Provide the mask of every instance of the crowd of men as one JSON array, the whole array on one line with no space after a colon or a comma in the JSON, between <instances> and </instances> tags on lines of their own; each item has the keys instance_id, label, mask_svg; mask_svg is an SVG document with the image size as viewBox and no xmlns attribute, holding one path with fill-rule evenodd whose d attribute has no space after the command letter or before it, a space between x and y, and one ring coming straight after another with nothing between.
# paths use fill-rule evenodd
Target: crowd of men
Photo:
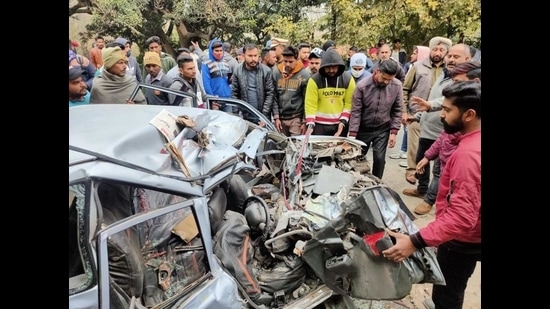
<instances>
[{"instance_id":1,"label":"crowd of men","mask_svg":"<svg viewBox=\"0 0 550 309\"><path fill-rule=\"evenodd\" d=\"M244 100L272 121L279 132L288 136L308 134L349 137L364 142L364 156L371 148L373 157L372 174L382 180L384 173L387 148L396 147L398 130L405 130L400 152L389 157L407 159L402 166L406 167L405 180L417 187L403 190L403 194L423 199L413 212L421 215L429 213L435 207L436 219L418 232L410 235L388 231L396 239L395 246L383 251L384 257L400 263L416 250L426 246L438 246L438 262L446 280L446 286L434 285L432 297L435 308L461 308L467 282L481 258L481 60L475 49L463 43L454 44L450 39L442 37L430 38L428 46L415 46L409 59L398 38L389 45L382 39L374 46L363 50L353 46L348 49L346 62L331 39L318 48L304 42L293 45L284 38L272 38L264 47L248 44L233 50L231 44L213 38L204 51L196 41L188 48L178 48L176 59L163 51L163 43L158 36L147 39L142 69L131 54L131 42L122 37L106 45L102 36L97 38L88 58L76 54L75 41L69 40L69 107L85 104L119 103L132 104L176 105L202 107L207 97L232 98ZM260 126L265 125L258 117L246 111L235 110L221 101L212 100L212 108L236 114ZM161 91L145 88L130 99L138 83L156 85L193 94L193 100Z\"/></svg>"}]
</instances>

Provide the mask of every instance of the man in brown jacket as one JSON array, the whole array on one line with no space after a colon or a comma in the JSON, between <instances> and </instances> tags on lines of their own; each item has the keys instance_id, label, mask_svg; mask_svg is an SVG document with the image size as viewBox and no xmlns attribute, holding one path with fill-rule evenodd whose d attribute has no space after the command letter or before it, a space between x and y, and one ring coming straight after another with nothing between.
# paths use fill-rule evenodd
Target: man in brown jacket
<instances>
[{"instance_id":1,"label":"man in brown jacket","mask_svg":"<svg viewBox=\"0 0 550 309\"><path fill-rule=\"evenodd\" d=\"M445 66L445 58L452 44L452 40L442 37L434 37L429 41L430 55L422 61L414 64L409 70L403 83L403 101L404 105L402 117L402 124L408 126L407 137L407 163L405 177L407 182L415 185L417 180L415 176L416 170L416 156L418 148L418 143L420 131L420 126L414 117L416 110L416 105L409 105L409 98L415 96L425 100L427 99L431 88L438 76L442 73Z\"/></svg>"}]
</instances>

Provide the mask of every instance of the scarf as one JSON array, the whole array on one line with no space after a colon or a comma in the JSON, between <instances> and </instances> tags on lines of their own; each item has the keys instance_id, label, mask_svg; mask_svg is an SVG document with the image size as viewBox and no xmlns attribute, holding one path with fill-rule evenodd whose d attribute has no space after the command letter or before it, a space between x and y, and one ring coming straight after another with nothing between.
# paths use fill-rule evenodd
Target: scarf
<instances>
[{"instance_id":1,"label":"scarf","mask_svg":"<svg viewBox=\"0 0 550 309\"><path fill-rule=\"evenodd\" d=\"M90 103L111 103L126 104L133 91L138 85L134 77L127 75L121 77L108 72L105 68L103 68L101 74L95 78L91 92ZM138 91L134 99L135 104L147 104L146 99L142 91Z\"/></svg>"}]
</instances>

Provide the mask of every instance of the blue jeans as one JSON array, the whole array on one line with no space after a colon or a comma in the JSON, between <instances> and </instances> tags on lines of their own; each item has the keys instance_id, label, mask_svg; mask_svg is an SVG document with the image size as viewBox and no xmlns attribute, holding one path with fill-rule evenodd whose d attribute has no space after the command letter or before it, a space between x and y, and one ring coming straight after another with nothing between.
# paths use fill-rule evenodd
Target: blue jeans
<instances>
[{"instance_id":1,"label":"blue jeans","mask_svg":"<svg viewBox=\"0 0 550 309\"><path fill-rule=\"evenodd\" d=\"M428 203L428 204L433 206L435 203L436 198L438 189L440 174L441 171L440 166L440 159L436 158L433 162L432 175L432 179L428 187L428 189L424 198L424 202Z\"/></svg>"},{"instance_id":2,"label":"blue jeans","mask_svg":"<svg viewBox=\"0 0 550 309\"><path fill-rule=\"evenodd\" d=\"M475 269L477 261L481 261L481 253L472 254L459 252L449 249L444 243L438 247L437 254L438 263L446 282L446 286L433 284L432 291L432 298L436 309L461 309L463 304L465 291L468 281Z\"/></svg>"},{"instance_id":3,"label":"blue jeans","mask_svg":"<svg viewBox=\"0 0 550 309\"><path fill-rule=\"evenodd\" d=\"M430 181L430 163L428 163L423 170L425 170L423 174L415 174L418 180L417 191L420 193L427 193ZM435 140L423 138L419 138L417 154L416 159L416 163L423 159L425 151L429 149L431 145L435 142Z\"/></svg>"},{"instance_id":4,"label":"blue jeans","mask_svg":"<svg viewBox=\"0 0 550 309\"><path fill-rule=\"evenodd\" d=\"M384 130L369 132L359 132L356 138L364 142L367 145L362 149L365 156L372 144L373 155L372 174L377 177L381 179L383 175L386 161L385 161L390 132L389 129L382 129Z\"/></svg>"},{"instance_id":5,"label":"blue jeans","mask_svg":"<svg viewBox=\"0 0 550 309\"><path fill-rule=\"evenodd\" d=\"M400 150L405 153L407 152L407 135L408 130L407 126L403 126L403 137Z\"/></svg>"}]
</instances>

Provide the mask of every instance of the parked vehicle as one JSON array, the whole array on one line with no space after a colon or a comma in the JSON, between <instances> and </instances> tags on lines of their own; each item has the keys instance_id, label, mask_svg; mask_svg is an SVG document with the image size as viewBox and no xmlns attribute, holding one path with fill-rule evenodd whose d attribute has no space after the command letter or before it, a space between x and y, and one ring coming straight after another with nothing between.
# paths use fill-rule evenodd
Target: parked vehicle
<instances>
[{"instance_id":1,"label":"parked vehicle","mask_svg":"<svg viewBox=\"0 0 550 309\"><path fill-rule=\"evenodd\" d=\"M233 115L221 111L173 106L97 104L69 108L69 308L314 308L324 303L339 303L353 309L351 298L391 300L405 298L414 283L445 283L432 248L421 249L401 263L391 262L381 256L381 251L393 243L385 228L406 233L418 231L398 194L370 173L370 167L361 152L362 142L340 137L314 136L286 137L267 128L261 128ZM160 123L170 117L177 125L164 132ZM235 99L232 103L246 109L247 104Z\"/></svg>"}]
</instances>

